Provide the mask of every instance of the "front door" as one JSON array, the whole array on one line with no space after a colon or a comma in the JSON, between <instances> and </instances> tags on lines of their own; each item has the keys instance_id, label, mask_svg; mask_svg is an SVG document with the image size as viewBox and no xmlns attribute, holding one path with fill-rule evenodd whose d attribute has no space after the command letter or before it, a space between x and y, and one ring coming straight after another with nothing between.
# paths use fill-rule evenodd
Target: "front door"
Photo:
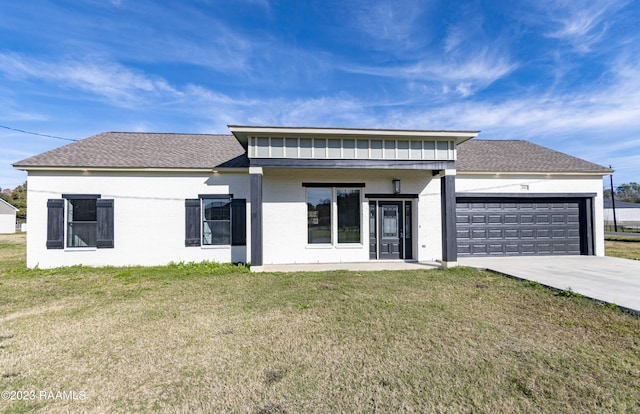
<instances>
[{"instance_id":1,"label":"front door","mask_svg":"<svg viewBox=\"0 0 640 414\"><path fill-rule=\"evenodd\" d=\"M379 231L378 234L379 259L400 259L402 254L403 248L402 243L403 239L402 230L402 202L385 202L378 202Z\"/></svg>"}]
</instances>

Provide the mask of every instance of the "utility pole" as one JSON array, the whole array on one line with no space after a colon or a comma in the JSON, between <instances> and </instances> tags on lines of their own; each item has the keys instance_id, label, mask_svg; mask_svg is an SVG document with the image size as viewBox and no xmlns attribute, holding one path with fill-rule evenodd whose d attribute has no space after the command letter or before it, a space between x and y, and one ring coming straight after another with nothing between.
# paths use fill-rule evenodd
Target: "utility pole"
<instances>
[{"instance_id":1,"label":"utility pole","mask_svg":"<svg viewBox=\"0 0 640 414\"><path fill-rule=\"evenodd\" d=\"M615 194L613 184L613 172L610 176L611 192L612 207L614 224L614 231L617 232L617 222L616 218L615 201ZM610 164L609 166L610 170L612 168Z\"/></svg>"}]
</instances>

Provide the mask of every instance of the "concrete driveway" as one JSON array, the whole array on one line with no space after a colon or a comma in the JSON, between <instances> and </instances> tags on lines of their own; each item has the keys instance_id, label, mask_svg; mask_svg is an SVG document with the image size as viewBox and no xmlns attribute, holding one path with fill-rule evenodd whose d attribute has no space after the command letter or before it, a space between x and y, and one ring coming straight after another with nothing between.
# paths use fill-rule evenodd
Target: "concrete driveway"
<instances>
[{"instance_id":1,"label":"concrete driveway","mask_svg":"<svg viewBox=\"0 0 640 414\"><path fill-rule=\"evenodd\" d=\"M534 281L554 288L576 292L593 299L618 305L640 315L640 261L608 257L584 256L540 256L536 257L493 257L459 258L458 262L460 265L492 270L518 278Z\"/></svg>"}]
</instances>

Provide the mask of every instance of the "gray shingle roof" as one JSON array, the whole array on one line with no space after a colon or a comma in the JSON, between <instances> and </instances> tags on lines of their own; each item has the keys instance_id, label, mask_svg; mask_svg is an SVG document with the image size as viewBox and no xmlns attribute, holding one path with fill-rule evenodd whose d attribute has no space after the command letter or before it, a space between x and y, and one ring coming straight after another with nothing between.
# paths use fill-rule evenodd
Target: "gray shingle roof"
<instances>
[{"instance_id":1,"label":"gray shingle roof","mask_svg":"<svg viewBox=\"0 0 640 414\"><path fill-rule=\"evenodd\" d=\"M611 169L544 147L522 140L480 140L474 139L465 142L457 147L457 154L458 160L456 164L457 170L461 172L536 172L559 173L611 173Z\"/></svg>"},{"instance_id":2,"label":"gray shingle roof","mask_svg":"<svg viewBox=\"0 0 640 414\"><path fill-rule=\"evenodd\" d=\"M109 168L157 168L206 169L220 167L236 168L249 167L249 162L245 150L233 135L146 133L106 132L23 160L14 164L15 168L44 167ZM612 171L608 168L522 140L481 140L473 139L458 146L457 170L461 172L585 172L607 173Z\"/></svg>"},{"instance_id":3,"label":"gray shingle roof","mask_svg":"<svg viewBox=\"0 0 640 414\"><path fill-rule=\"evenodd\" d=\"M245 150L232 135L148 133L106 132L20 161L14 164L15 168L36 167L78 167L143 168L160 168L205 169L217 167L247 167L248 163Z\"/></svg>"}]
</instances>

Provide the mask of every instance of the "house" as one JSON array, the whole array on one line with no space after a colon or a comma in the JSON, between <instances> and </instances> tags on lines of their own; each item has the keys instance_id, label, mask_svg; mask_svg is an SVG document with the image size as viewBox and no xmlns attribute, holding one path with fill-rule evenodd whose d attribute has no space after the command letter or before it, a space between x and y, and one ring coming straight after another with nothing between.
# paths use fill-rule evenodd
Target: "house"
<instances>
[{"instance_id":1,"label":"house","mask_svg":"<svg viewBox=\"0 0 640 414\"><path fill-rule=\"evenodd\" d=\"M18 209L0 197L0 234L10 234L15 233L16 229L16 214Z\"/></svg>"},{"instance_id":2,"label":"house","mask_svg":"<svg viewBox=\"0 0 640 414\"><path fill-rule=\"evenodd\" d=\"M618 225L629 227L640 228L640 203L633 203L616 200L615 203L615 217ZM614 221L613 206L611 199L604 199L604 220L607 225L613 225Z\"/></svg>"},{"instance_id":3,"label":"house","mask_svg":"<svg viewBox=\"0 0 640 414\"><path fill-rule=\"evenodd\" d=\"M610 169L521 140L476 140L479 131L452 131L276 127L231 125L231 135L212 135L108 132L14 163L15 168L28 171L29 235L27 242L27 266L45 268L69 265L154 265L184 261L250 262L254 271L267 264L361 262L381 260L411 260L441 263L443 267L455 266L459 256L514 255L604 255L602 176L613 173Z\"/></svg>"}]
</instances>

